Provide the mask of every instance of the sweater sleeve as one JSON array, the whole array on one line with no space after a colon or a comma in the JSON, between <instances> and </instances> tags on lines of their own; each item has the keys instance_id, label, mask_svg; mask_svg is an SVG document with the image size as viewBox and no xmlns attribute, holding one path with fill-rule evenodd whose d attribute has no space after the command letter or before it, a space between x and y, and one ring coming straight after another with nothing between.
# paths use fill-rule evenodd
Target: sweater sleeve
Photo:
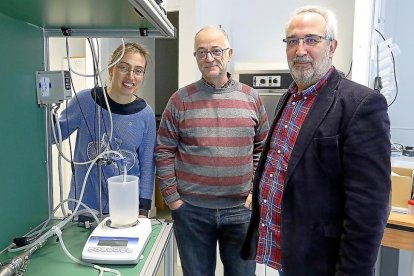
<instances>
[{"instance_id":1,"label":"sweater sleeve","mask_svg":"<svg viewBox=\"0 0 414 276\"><path fill-rule=\"evenodd\" d=\"M177 183L175 167L175 160L179 138L179 115L177 105L179 105L179 97L177 92L170 99L162 116L158 132L156 151L156 157L157 175L160 180L160 191L166 203L169 204L179 199L180 196L177 190Z\"/></svg>"},{"instance_id":2,"label":"sweater sleeve","mask_svg":"<svg viewBox=\"0 0 414 276\"><path fill-rule=\"evenodd\" d=\"M58 120L61 133L62 137L62 141L66 139L74 132L79 129L82 121L82 115L87 111L82 109L87 109L86 103L83 104L81 108L80 103L84 97L83 93L88 93L87 91L79 92L79 98L74 98L68 102L67 107L61 112ZM52 132L51 135L51 140L53 144L57 143ZM58 139L58 131L55 126L56 139Z\"/></svg>"},{"instance_id":3,"label":"sweater sleeve","mask_svg":"<svg viewBox=\"0 0 414 276\"><path fill-rule=\"evenodd\" d=\"M155 169L155 164L154 155L156 136L156 129L155 116L153 112L147 112L149 113L146 119L146 125L145 134L141 145L138 150L138 156L140 169L140 197L140 209L149 210L151 209L151 204L154 187Z\"/></svg>"},{"instance_id":4,"label":"sweater sleeve","mask_svg":"<svg viewBox=\"0 0 414 276\"><path fill-rule=\"evenodd\" d=\"M261 99L259 95L257 95L256 106L258 121L258 123L256 127L256 133L254 138L253 161L254 167L254 171L255 171L266 140L268 134L269 128L268 117Z\"/></svg>"}]
</instances>

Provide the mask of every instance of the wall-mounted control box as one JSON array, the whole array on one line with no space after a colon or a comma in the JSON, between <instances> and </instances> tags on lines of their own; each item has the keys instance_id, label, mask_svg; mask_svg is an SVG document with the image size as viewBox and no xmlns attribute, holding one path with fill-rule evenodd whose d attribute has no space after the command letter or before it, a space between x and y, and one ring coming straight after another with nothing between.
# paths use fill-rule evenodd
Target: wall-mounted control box
<instances>
[{"instance_id":1,"label":"wall-mounted control box","mask_svg":"<svg viewBox=\"0 0 414 276\"><path fill-rule=\"evenodd\" d=\"M36 71L36 83L38 104L40 105L57 103L62 102L65 100L71 99L72 95L71 81L70 72L65 70L60 71Z\"/></svg>"},{"instance_id":2,"label":"wall-mounted control box","mask_svg":"<svg viewBox=\"0 0 414 276\"><path fill-rule=\"evenodd\" d=\"M254 87L262 87L266 88L273 87L280 87L281 85L281 76L279 75L273 75L275 76L270 75L268 76L253 76L253 82L252 80L253 86Z\"/></svg>"},{"instance_id":3,"label":"wall-mounted control box","mask_svg":"<svg viewBox=\"0 0 414 276\"><path fill-rule=\"evenodd\" d=\"M241 71L235 74L235 79L238 79L239 82L246 84L252 87L258 91L268 116L273 116L276 107L281 96L286 92L293 81L289 70L285 69L286 70L280 69L282 70L253 70Z\"/></svg>"},{"instance_id":4,"label":"wall-mounted control box","mask_svg":"<svg viewBox=\"0 0 414 276\"><path fill-rule=\"evenodd\" d=\"M287 70L274 70L266 72L240 72L238 76L239 76L239 81L248 85L260 91L262 90L266 90L266 92L285 92L293 81L289 71Z\"/></svg>"}]
</instances>

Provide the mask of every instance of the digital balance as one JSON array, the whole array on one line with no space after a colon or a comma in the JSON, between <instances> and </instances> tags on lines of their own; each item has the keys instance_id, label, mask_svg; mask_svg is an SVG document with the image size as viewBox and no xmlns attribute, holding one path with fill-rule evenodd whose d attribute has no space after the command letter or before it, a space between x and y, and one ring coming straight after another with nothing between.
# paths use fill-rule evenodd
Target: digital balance
<instances>
[{"instance_id":1,"label":"digital balance","mask_svg":"<svg viewBox=\"0 0 414 276\"><path fill-rule=\"evenodd\" d=\"M111 221L109 217L103 220L92 232L85 245L82 252L82 259L87 262L105 264L135 264L139 261L141 254L147 243L152 230L151 221L147 218L138 218L135 224L123 227L117 227L111 226Z\"/></svg>"}]
</instances>

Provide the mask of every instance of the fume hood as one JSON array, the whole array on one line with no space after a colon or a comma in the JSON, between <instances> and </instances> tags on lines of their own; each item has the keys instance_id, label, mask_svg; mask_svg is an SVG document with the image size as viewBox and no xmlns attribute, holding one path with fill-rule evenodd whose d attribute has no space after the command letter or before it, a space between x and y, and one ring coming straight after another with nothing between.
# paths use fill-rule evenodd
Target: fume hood
<instances>
[{"instance_id":1,"label":"fume hood","mask_svg":"<svg viewBox=\"0 0 414 276\"><path fill-rule=\"evenodd\" d=\"M20 0L16 2L15 0L2 0L0 3L0 12L10 17L43 29L46 36L86 36L109 37L137 37L141 36L162 37L167 37L171 38L175 37L175 30L172 24L168 20L164 10L158 3L161 1L147 0Z\"/></svg>"}]
</instances>

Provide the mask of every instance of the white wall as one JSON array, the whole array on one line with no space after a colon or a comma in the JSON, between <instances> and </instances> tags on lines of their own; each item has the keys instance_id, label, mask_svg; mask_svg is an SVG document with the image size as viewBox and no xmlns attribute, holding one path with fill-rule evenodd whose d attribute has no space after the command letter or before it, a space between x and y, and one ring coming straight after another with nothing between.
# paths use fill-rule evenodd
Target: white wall
<instances>
[{"instance_id":1,"label":"white wall","mask_svg":"<svg viewBox=\"0 0 414 276\"><path fill-rule=\"evenodd\" d=\"M368 86L370 85L370 77L372 68L370 59L371 51L371 42L374 25L375 25L374 20L376 10L375 5L376 0L355 0L354 15L353 50L353 63L351 76L352 80L363 85Z\"/></svg>"},{"instance_id":2,"label":"white wall","mask_svg":"<svg viewBox=\"0 0 414 276\"><path fill-rule=\"evenodd\" d=\"M285 35L285 25L294 10L303 5L310 5L309 1L301 0L286 1L278 0L260 0L256 1L244 0L177 0L173 1L169 0L168 10L179 10L180 21L179 86L188 84L200 78L200 74L193 56L193 37L200 28L206 25L221 25L229 34L231 45L234 49L234 57L230 66L230 71L234 70L234 64L251 64L269 66L268 64L286 64L285 47L282 41ZM318 0L313 3L332 9L337 14L339 25L339 45L334 60L334 65L340 70L347 73L351 62L352 56L354 9L355 0L346 1L338 0Z\"/></svg>"}]
</instances>

